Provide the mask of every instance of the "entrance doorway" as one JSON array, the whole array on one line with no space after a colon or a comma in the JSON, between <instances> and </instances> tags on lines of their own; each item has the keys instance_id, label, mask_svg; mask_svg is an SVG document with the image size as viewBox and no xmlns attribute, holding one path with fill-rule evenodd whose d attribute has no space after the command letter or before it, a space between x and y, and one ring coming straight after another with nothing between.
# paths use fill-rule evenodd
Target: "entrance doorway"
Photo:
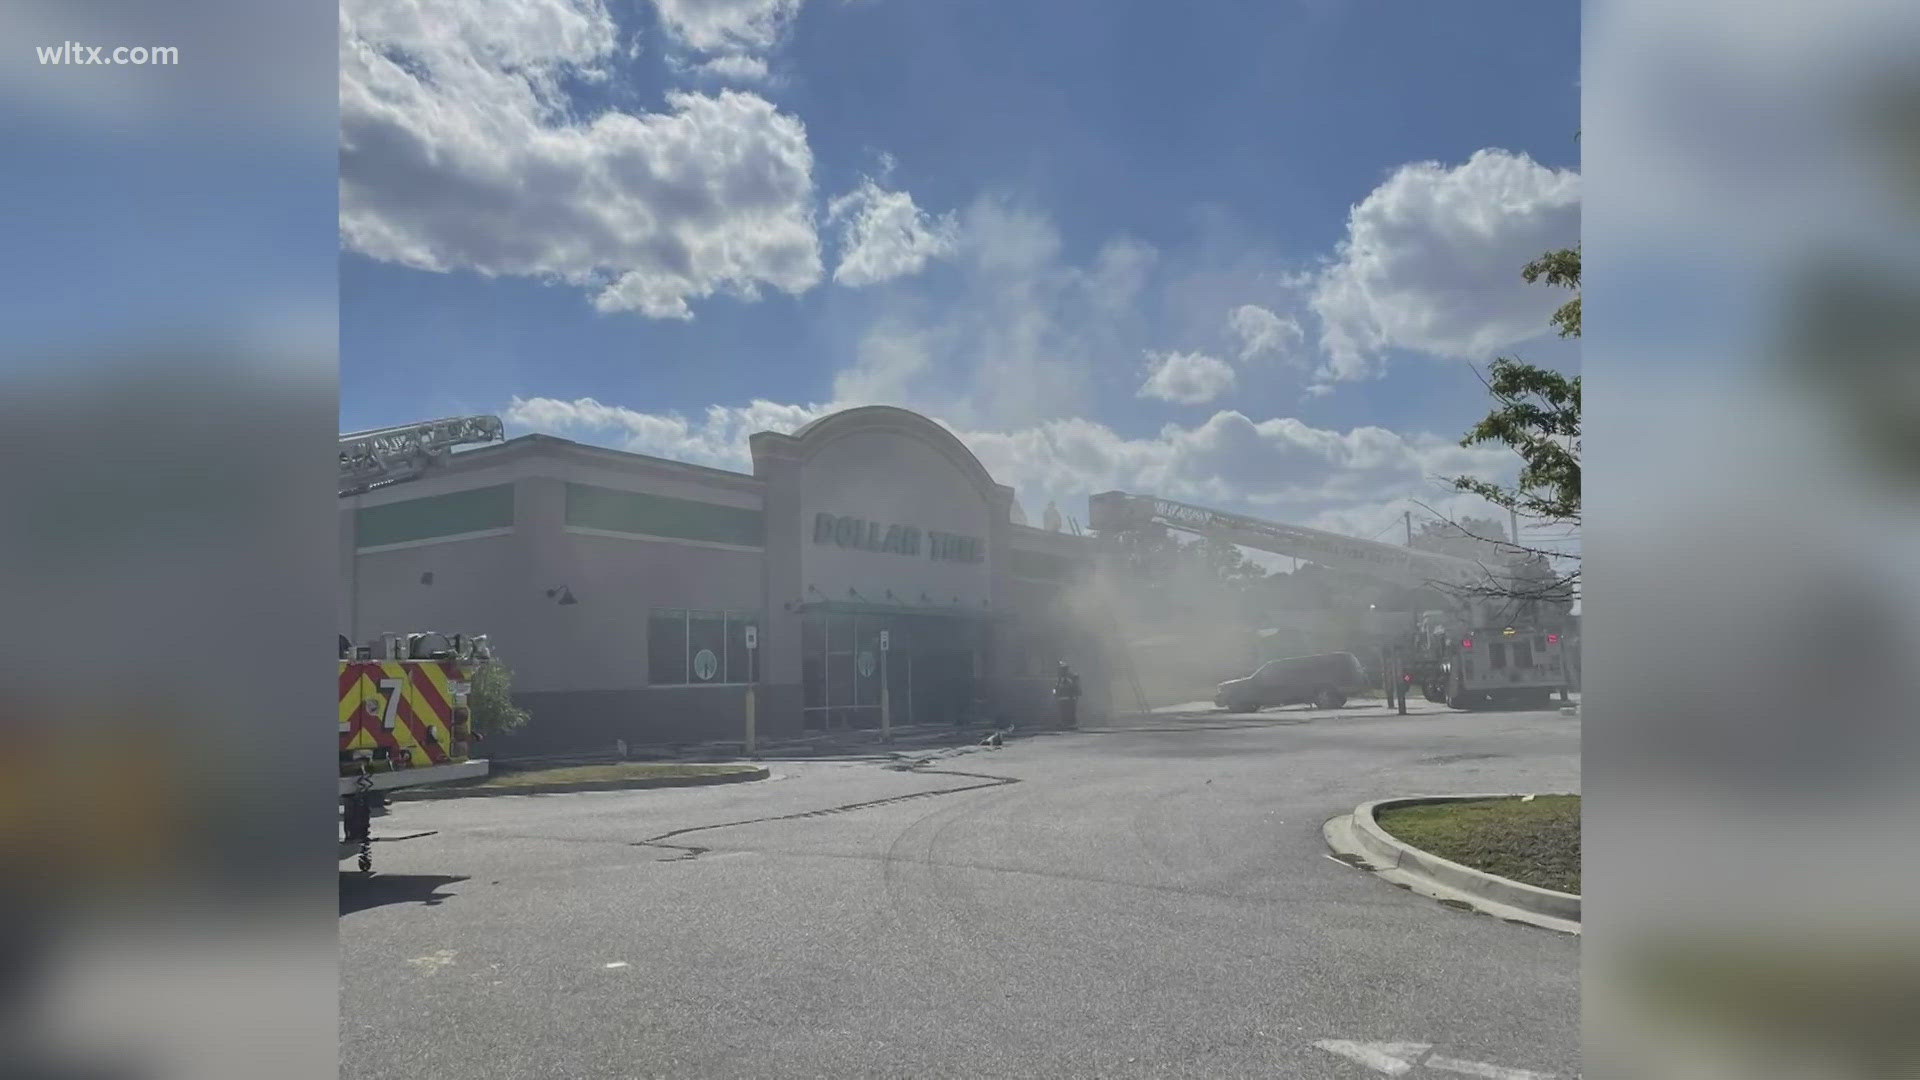
<instances>
[{"instance_id":1,"label":"entrance doorway","mask_svg":"<svg viewBox=\"0 0 1920 1080\"><path fill-rule=\"evenodd\" d=\"M877 729L881 724L881 687L883 677L889 690L893 725L940 723L960 724L970 717L977 687L985 684L980 660L987 655L984 625L980 620L952 616L817 610L805 614L802 627L802 674L806 730ZM889 649L881 656L880 633L887 631Z\"/></svg>"}]
</instances>

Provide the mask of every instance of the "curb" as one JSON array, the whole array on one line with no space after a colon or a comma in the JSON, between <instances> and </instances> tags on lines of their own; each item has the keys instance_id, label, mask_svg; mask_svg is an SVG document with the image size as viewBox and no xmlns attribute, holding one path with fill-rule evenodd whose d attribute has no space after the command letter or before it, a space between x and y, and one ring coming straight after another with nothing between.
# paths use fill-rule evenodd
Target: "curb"
<instances>
[{"instance_id":1,"label":"curb","mask_svg":"<svg viewBox=\"0 0 1920 1080\"><path fill-rule=\"evenodd\" d=\"M1519 797L1512 793L1486 794L1406 797L1377 800L1361 804L1352 813L1327 822L1324 832L1330 847L1341 854L1366 860L1362 867L1433 898L1464 904L1488 914L1574 935L1581 932L1581 896L1537 887L1481 871L1432 854L1389 835L1374 817L1380 809Z\"/></svg>"},{"instance_id":2,"label":"curb","mask_svg":"<svg viewBox=\"0 0 1920 1080\"><path fill-rule=\"evenodd\" d=\"M801 759L814 754L846 754L920 748L924 745L969 745L995 730L1005 733L1006 729L979 727L957 729L947 725L927 725L894 728L892 742L880 740L878 729L843 730L798 738L758 742L752 756L746 753L740 741L633 745L627 760L637 762L701 762L782 758L789 754ZM517 757L493 755L495 763L539 767L614 763L623 760L613 753L583 751ZM1058 729L1035 727L1019 729L1019 737L1041 733L1052 733Z\"/></svg>"},{"instance_id":3,"label":"curb","mask_svg":"<svg viewBox=\"0 0 1920 1080\"><path fill-rule=\"evenodd\" d=\"M674 776L566 783L535 784L519 786L428 788L402 789L389 793L389 801L422 801L465 798L478 798L603 791L636 790L654 788L704 786L765 780L771 775L768 769L761 767L738 772L689 776Z\"/></svg>"}]
</instances>

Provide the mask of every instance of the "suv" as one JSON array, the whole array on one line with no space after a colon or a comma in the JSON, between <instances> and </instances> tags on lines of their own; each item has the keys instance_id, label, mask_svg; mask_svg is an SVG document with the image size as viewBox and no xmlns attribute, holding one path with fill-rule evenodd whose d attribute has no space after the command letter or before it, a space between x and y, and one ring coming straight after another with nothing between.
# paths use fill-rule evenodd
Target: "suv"
<instances>
[{"instance_id":1,"label":"suv","mask_svg":"<svg viewBox=\"0 0 1920 1080\"><path fill-rule=\"evenodd\" d=\"M1249 676L1221 683L1217 689L1215 704L1220 708L1237 712L1256 711L1264 707L1306 703L1322 708L1338 708L1346 702L1350 694L1368 686L1360 661L1352 654L1344 652L1275 660L1266 663Z\"/></svg>"}]
</instances>

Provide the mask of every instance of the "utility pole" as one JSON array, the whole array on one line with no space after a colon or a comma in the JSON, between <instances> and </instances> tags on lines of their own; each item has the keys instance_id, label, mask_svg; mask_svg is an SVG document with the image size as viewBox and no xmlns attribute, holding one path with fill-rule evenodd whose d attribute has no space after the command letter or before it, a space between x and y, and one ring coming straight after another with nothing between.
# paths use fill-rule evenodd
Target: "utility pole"
<instances>
[{"instance_id":1,"label":"utility pole","mask_svg":"<svg viewBox=\"0 0 1920 1080\"><path fill-rule=\"evenodd\" d=\"M1406 529L1406 546L1410 548L1413 546L1413 539L1410 510L1403 511Z\"/></svg>"}]
</instances>

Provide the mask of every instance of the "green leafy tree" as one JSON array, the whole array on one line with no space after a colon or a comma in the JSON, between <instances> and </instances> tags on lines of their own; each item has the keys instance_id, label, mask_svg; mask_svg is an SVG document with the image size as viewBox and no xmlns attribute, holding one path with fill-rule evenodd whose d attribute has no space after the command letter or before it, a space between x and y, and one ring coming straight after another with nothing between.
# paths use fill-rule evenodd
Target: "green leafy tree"
<instances>
[{"instance_id":1,"label":"green leafy tree","mask_svg":"<svg viewBox=\"0 0 1920 1080\"><path fill-rule=\"evenodd\" d=\"M472 679L468 700L473 730L482 737L492 737L514 731L524 726L531 718L529 712L514 703L511 692L512 673L506 665L496 660L479 666Z\"/></svg>"},{"instance_id":2,"label":"green leafy tree","mask_svg":"<svg viewBox=\"0 0 1920 1080\"><path fill-rule=\"evenodd\" d=\"M1522 271L1523 279L1530 285L1544 279L1549 286L1573 289L1575 295L1558 309L1550 319L1562 338L1577 338L1581 336L1581 299L1579 292L1581 281L1581 253L1578 247L1550 252L1527 264Z\"/></svg>"},{"instance_id":3,"label":"green leafy tree","mask_svg":"<svg viewBox=\"0 0 1920 1080\"><path fill-rule=\"evenodd\" d=\"M1461 475L1450 480L1456 490L1470 492L1530 520L1577 528L1581 520L1581 379L1506 356L1492 362L1484 380L1496 406L1460 440L1464 448L1495 442L1511 448L1521 459L1521 468L1512 487ZM1579 557L1517 545L1509 545L1520 557L1514 573L1471 592L1528 601L1569 601L1577 590L1578 570L1562 574L1551 567L1555 558L1577 562ZM1576 247L1549 252L1522 268L1523 280L1573 290L1575 296L1556 310L1550 320L1565 339L1581 336L1581 252ZM1459 526L1466 534L1483 540L1469 529Z\"/></svg>"},{"instance_id":4,"label":"green leafy tree","mask_svg":"<svg viewBox=\"0 0 1920 1080\"><path fill-rule=\"evenodd\" d=\"M1460 443L1465 448L1496 441L1513 449L1523 462L1515 486L1509 487L1465 476L1453 478L1455 489L1474 493L1499 506L1534 519L1577 525L1581 515L1581 379L1504 356L1491 363L1485 384L1497 403L1487 416L1472 427ZM1522 275L1531 283L1544 277L1548 284L1576 290L1576 296L1551 317L1565 338L1580 336L1580 251L1576 248L1552 252L1527 265Z\"/></svg>"}]
</instances>

